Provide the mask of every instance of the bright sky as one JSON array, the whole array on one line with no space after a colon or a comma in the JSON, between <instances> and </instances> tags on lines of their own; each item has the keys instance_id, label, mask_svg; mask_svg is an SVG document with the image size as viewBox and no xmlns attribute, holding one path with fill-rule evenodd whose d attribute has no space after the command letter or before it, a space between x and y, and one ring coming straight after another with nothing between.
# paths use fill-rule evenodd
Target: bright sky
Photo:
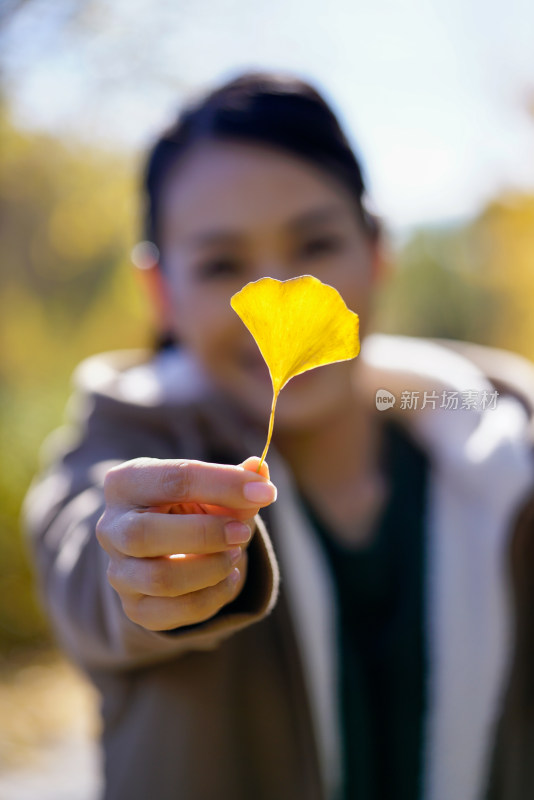
<instances>
[{"instance_id":1,"label":"bright sky","mask_svg":"<svg viewBox=\"0 0 534 800\"><path fill-rule=\"evenodd\" d=\"M91 0L76 26L70 20L70 10L83 4L78 0L34 0L11 22L4 44L3 70L10 98L20 124L109 141L117 146L143 147L176 110L185 95L236 73L240 68L265 67L295 71L320 87L341 117L350 139L364 156L373 202L394 228L453 219L475 213L493 193L514 186L534 189L534 118L527 113L534 96L534 2L528 0L338 0L230 0Z\"/></svg>"}]
</instances>

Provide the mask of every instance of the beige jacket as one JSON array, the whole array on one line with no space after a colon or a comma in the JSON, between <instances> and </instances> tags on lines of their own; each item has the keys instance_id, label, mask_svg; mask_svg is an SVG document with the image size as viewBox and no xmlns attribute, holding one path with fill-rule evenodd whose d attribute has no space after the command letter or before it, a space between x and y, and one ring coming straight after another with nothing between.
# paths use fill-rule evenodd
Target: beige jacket
<instances>
[{"instance_id":1,"label":"beige jacket","mask_svg":"<svg viewBox=\"0 0 534 800\"><path fill-rule=\"evenodd\" d=\"M192 458L236 463L261 449L263 433L249 430L211 397L206 380L185 356L165 354L149 361L144 353L124 352L91 358L78 369L68 426L52 436L45 446L46 467L26 497L25 516L41 593L60 642L101 690L107 800L201 800L219 798L237 800L332 800L340 775L333 589L329 576L284 464L273 449L269 461L280 499L263 514L250 547L247 582L239 598L209 621L171 633L150 632L129 621L106 577L107 558L94 537L95 524L103 509L102 480L110 465L139 456ZM426 523L429 559L425 580L429 675L422 776L423 800L526 800L534 795L534 373L530 363L505 352L456 343L376 335L366 338L354 373L357 386L374 408L376 391L383 388L397 395L396 407L388 411L430 455L431 478ZM492 392L500 392L494 409L400 408L404 390L423 392Z\"/></svg>"}]
</instances>

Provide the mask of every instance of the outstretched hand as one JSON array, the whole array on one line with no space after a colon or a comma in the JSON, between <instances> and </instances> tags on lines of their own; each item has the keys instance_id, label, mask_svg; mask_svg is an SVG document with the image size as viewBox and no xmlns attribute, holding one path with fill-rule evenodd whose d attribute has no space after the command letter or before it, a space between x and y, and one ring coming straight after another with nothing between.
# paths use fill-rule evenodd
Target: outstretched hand
<instances>
[{"instance_id":1,"label":"outstretched hand","mask_svg":"<svg viewBox=\"0 0 534 800\"><path fill-rule=\"evenodd\" d=\"M245 581L247 568L246 549L254 533L254 517L261 508L276 500L276 489L269 479L268 465L264 462L258 474L259 457L251 457L238 466L232 466L185 460L134 459L113 468L107 473L104 485L106 508L96 527L97 540L109 556L108 580L119 595L125 614L134 622L150 630L168 630L206 620L238 596Z\"/></svg>"}]
</instances>

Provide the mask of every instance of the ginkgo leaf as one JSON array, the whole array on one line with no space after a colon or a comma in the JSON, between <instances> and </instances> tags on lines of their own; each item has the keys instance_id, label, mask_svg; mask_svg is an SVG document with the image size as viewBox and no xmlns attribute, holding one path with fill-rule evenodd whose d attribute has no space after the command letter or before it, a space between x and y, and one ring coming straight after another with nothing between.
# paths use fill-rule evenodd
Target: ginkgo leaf
<instances>
[{"instance_id":1,"label":"ginkgo leaf","mask_svg":"<svg viewBox=\"0 0 534 800\"><path fill-rule=\"evenodd\" d=\"M316 367L357 357L360 349L358 316L348 308L337 290L312 276L306 275L282 281L266 277L246 285L231 298L231 305L253 336L268 367L273 387L273 397L267 442L260 461L260 467L266 455L271 440L276 403L279 393L291 378Z\"/></svg>"}]
</instances>

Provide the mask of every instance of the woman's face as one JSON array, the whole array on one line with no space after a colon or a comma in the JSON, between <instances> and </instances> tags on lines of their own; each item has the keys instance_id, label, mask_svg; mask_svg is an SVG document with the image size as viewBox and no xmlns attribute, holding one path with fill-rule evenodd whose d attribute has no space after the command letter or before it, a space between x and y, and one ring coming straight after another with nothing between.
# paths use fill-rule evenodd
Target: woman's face
<instances>
[{"instance_id":1,"label":"woman's face","mask_svg":"<svg viewBox=\"0 0 534 800\"><path fill-rule=\"evenodd\" d=\"M364 331L376 270L377 255L359 220L349 193L336 180L302 160L261 145L232 142L205 142L192 149L169 176L162 194L161 240L162 264L172 329L210 375L218 388L247 414L263 422L267 419L272 393L268 370L253 339L230 305L231 296L249 282L267 276L282 280L309 273L338 289L348 306L358 314ZM351 362L343 362L311 371L291 380L281 393L277 410L277 428L314 426L336 412L350 395Z\"/></svg>"}]
</instances>

